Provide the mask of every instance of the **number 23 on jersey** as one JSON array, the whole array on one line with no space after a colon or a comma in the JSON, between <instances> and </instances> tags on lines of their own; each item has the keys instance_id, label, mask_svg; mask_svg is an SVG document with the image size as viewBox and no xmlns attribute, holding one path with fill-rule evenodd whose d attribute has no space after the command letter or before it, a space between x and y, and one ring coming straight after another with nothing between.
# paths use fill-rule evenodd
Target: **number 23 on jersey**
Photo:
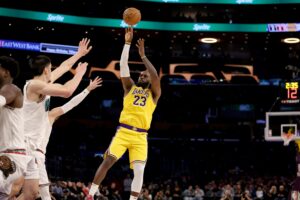
<instances>
[{"instance_id":1,"label":"number 23 on jersey","mask_svg":"<svg viewBox=\"0 0 300 200\"><path fill-rule=\"evenodd\" d=\"M148 99L144 96L134 95L134 100L133 104L137 106L145 106L146 104L146 100Z\"/></svg>"}]
</instances>

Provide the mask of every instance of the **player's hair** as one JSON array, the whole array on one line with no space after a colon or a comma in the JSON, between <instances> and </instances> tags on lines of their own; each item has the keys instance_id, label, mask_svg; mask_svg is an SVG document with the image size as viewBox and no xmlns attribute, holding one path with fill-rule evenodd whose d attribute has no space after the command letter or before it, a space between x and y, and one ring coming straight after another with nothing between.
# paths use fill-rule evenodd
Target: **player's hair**
<instances>
[{"instance_id":1,"label":"player's hair","mask_svg":"<svg viewBox=\"0 0 300 200\"><path fill-rule=\"evenodd\" d=\"M32 69L32 72L34 76L38 76L42 74L45 68L51 63L51 59L48 57L44 55L40 55L34 58L31 58L29 61L30 68Z\"/></svg>"},{"instance_id":2,"label":"player's hair","mask_svg":"<svg viewBox=\"0 0 300 200\"><path fill-rule=\"evenodd\" d=\"M5 69L9 71L10 75L13 79L17 77L18 76L20 71L19 66L19 64L14 58L6 56L0 56L0 66Z\"/></svg>"}]
</instances>

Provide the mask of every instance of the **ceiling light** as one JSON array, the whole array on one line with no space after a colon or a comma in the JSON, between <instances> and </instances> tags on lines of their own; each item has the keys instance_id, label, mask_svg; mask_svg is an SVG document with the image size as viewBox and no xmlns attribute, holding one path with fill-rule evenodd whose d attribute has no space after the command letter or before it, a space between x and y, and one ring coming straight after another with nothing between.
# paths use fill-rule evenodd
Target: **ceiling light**
<instances>
[{"instance_id":1,"label":"ceiling light","mask_svg":"<svg viewBox=\"0 0 300 200\"><path fill-rule=\"evenodd\" d=\"M300 41L300 39L298 38L286 38L282 40L284 41L282 42L290 44L299 43Z\"/></svg>"},{"instance_id":2,"label":"ceiling light","mask_svg":"<svg viewBox=\"0 0 300 200\"><path fill-rule=\"evenodd\" d=\"M214 38L202 38L201 37L200 42L205 43L217 43L218 41L218 39Z\"/></svg>"}]
</instances>

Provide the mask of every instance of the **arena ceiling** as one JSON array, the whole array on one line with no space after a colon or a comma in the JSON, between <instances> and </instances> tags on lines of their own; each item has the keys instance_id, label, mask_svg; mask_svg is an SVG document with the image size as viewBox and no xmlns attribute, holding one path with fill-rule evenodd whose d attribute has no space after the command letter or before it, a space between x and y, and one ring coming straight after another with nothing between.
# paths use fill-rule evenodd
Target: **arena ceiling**
<instances>
[{"instance_id":1,"label":"arena ceiling","mask_svg":"<svg viewBox=\"0 0 300 200\"><path fill-rule=\"evenodd\" d=\"M191 62L220 64L229 63L242 63L254 65L256 74L263 76L280 76L286 64L299 65L300 44L286 44L281 41L287 37L295 37L300 38L299 32L256 32L234 31L230 32L222 31L215 32L203 31L162 31L153 29L136 29L136 37L145 37L148 45L147 50L156 61L165 64L172 62ZM300 23L300 4L243 5L223 4L194 4L158 3L128 0L121 1L95 0L78 1L74 0L29 0L25 1L19 0L1 0L0 7L54 13L84 17L120 19L125 8L134 6L142 10L142 21L167 22L206 23L241 24ZM95 66L106 65L104 60L119 59L120 48L123 43L123 28L117 27L101 27L84 25L76 25L29 20L2 16L0 22L2 39L48 42L74 45L82 37L88 37L92 39L95 49L90 57ZM204 37L214 37L218 39L218 44L203 44L199 40ZM132 59L139 59L133 55Z\"/></svg>"}]
</instances>

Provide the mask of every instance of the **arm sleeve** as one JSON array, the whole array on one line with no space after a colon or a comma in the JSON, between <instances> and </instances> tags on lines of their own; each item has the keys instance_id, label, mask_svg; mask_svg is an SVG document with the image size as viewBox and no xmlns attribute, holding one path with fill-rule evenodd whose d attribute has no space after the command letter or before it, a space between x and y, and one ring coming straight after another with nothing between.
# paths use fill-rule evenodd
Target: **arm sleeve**
<instances>
[{"instance_id":1,"label":"arm sleeve","mask_svg":"<svg viewBox=\"0 0 300 200\"><path fill-rule=\"evenodd\" d=\"M6 98L4 96L0 95L0 107L2 107L6 105Z\"/></svg>"},{"instance_id":2,"label":"arm sleeve","mask_svg":"<svg viewBox=\"0 0 300 200\"><path fill-rule=\"evenodd\" d=\"M120 68L120 76L123 77L130 77L130 75L128 63L129 53L130 45L126 44L125 44L123 48L122 55L121 53Z\"/></svg>"},{"instance_id":3,"label":"arm sleeve","mask_svg":"<svg viewBox=\"0 0 300 200\"><path fill-rule=\"evenodd\" d=\"M64 113L66 113L72 109L76 106L83 101L83 100L89 93L90 92L86 89L84 90L80 93L74 97L68 102L61 107L61 109L62 109Z\"/></svg>"}]
</instances>

